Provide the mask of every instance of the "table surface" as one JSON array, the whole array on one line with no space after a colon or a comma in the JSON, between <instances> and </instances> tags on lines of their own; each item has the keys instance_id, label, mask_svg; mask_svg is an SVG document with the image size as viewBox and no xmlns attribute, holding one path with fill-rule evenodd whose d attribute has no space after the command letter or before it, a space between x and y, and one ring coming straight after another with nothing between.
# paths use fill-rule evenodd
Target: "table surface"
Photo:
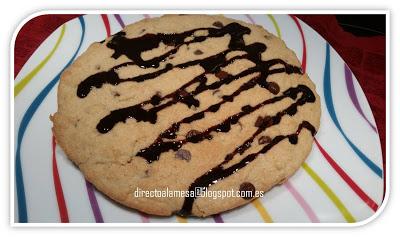
<instances>
[{"instance_id":1,"label":"table surface","mask_svg":"<svg viewBox=\"0 0 400 237\"><path fill-rule=\"evenodd\" d=\"M306 23L326 39L339 54L349 66L359 82L367 98L373 113L378 128L382 149L385 171L385 160L386 156L385 152L386 122L386 103L385 47L385 36L359 37L353 35L343 30L339 25L334 15L295 15L300 19ZM14 63L14 75L16 76L22 67L40 44L58 27L67 21L80 15L43 15L35 18L26 23L19 32L15 42Z\"/></svg>"}]
</instances>

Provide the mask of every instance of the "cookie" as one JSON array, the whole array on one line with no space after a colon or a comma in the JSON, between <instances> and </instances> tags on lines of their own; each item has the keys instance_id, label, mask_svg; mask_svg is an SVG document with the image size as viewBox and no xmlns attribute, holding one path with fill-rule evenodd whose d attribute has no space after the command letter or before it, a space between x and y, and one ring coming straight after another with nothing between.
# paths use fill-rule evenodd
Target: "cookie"
<instances>
[{"instance_id":1,"label":"cookie","mask_svg":"<svg viewBox=\"0 0 400 237\"><path fill-rule=\"evenodd\" d=\"M301 69L301 65L294 52L287 48L283 41L259 26L216 15L166 15L161 17L143 20L127 26L120 32L98 43L94 43L68 68L63 72L58 88L58 110L52 117L54 134L58 143L70 159L96 188L120 204L151 214L165 216L176 214L184 216L190 215L203 217L229 210L250 202L260 194L283 182L298 170L310 152L314 136L320 125L320 100L313 83Z\"/></svg>"}]
</instances>

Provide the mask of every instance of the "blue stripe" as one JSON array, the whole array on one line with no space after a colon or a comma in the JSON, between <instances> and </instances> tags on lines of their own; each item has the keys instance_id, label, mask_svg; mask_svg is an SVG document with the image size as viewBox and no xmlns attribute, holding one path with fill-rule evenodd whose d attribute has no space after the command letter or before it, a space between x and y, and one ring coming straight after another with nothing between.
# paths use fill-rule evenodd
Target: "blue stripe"
<instances>
[{"instance_id":1,"label":"blue stripe","mask_svg":"<svg viewBox=\"0 0 400 237\"><path fill-rule=\"evenodd\" d=\"M324 95L328 111L335 125L343 136L346 141L362 161L377 175L382 179L382 169L380 168L374 163L362 152L352 142L347 136L344 132L338 120L335 112L331 89L330 68L330 48L328 42L326 45L326 56L324 74L324 81L323 83Z\"/></svg>"},{"instance_id":2,"label":"blue stripe","mask_svg":"<svg viewBox=\"0 0 400 237\"><path fill-rule=\"evenodd\" d=\"M46 85L33 101L25 113L22 119L21 123L19 127L18 134L15 166L16 184L18 204L18 208L19 220L20 223L25 223L28 221L27 214L26 201L21 162L21 146L25 132L34 114L37 110L40 105L52 89L57 83L60 79L61 74L73 61L76 57L82 45L85 33L85 25L84 18L80 15L79 20L82 28L82 32L79 45L73 56L60 72Z\"/></svg>"}]
</instances>

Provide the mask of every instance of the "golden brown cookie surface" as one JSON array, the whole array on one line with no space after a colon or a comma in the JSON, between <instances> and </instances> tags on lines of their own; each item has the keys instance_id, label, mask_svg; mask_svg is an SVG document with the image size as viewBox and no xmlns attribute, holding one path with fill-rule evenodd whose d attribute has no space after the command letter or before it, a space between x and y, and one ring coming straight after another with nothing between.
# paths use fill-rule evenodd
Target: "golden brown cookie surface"
<instances>
[{"instance_id":1,"label":"golden brown cookie surface","mask_svg":"<svg viewBox=\"0 0 400 237\"><path fill-rule=\"evenodd\" d=\"M167 15L159 18L147 19L128 26L122 31L100 43L95 43L63 73L58 90L58 112L53 116L54 130L58 142L67 155L99 190L122 204L151 214L170 215L176 212L185 215L207 216L237 207L250 201L251 197L228 197L224 198L200 197L135 197L135 190L166 190L186 192L205 187L210 191L266 191L291 176L306 158L310 151L314 135L319 126L320 114L320 102L313 83L300 69L300 64L294 53L286 47L284 43L261 27L219 16L195 15Z\"/></svg>"}]
</instances>

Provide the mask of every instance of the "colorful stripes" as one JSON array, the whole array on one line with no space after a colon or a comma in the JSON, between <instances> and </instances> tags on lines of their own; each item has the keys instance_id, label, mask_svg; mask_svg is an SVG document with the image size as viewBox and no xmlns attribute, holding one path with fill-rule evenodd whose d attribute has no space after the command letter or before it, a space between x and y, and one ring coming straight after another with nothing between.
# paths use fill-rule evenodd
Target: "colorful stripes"
<instances>
[{"instance_id":1,"label":"colorful stripes","mask_svg":"<svg viewBox=\"0 0 400 237\"><path fill-rule=\"evenodd\" d=\"M114 14L114 16L118 23L119 23L122 29L123 27L124 29L125 25L120 15L118 14Z\"/></svg>"},{"instance_id":2,"label":"colorful stripes","mask_svg":"<svg viewBox=\"0 0 400 237\"><path fill-rule=\"evenodd\" d=\"M314 170L305 163L303 163L302 167L324 192L333 203L338 209L340 211L347 222L351 223L355 222L355 219L338 197L336 195L322 179L318 176Z\"/></svg>"},{"instance_id":3,"label":"colorful stripes","mask_svg":"<svg viewBox=\"0 0 400 237\"><path fill-rule=\"evenodd\" d=\"M314 140L321 153L331 166L336 172L363 201L373 210L376 211L378 207L378 205L359 187L351 178L330 156L323 148L319 143L317 139L314 138ZM291 16L294 21L295 21L301 34L303 38L304 36L301 25L299 23L296 17L292 16ZM307 47L306 46L304 37L302 40L303 42L303 47ZM306 66L302 65L304 73L306 70ZM304 48L302 52L306 52L306 48ZM303 57L303 62L306 62ZM303 56L305 56L306 57L307 56L303 54Z\"/></svg>"},{"instance_id":4,"label":"colorful stripes","mask_svg":"<svg viewBox=\"0 0 400 237\"><path fill-rule=\"evenodd\" d=\"M311 222L315 223L319 223L320 221L314 212L311 207L302 196L294 187L289 180L283 185L289 190L289 191L299 204L305 212Z\"/></svg>"},{"instance_id":5,"label":"colorful stripes","mask_svg":"<svg viewBox=\"0 0 400 237\"><path fill-rule=\"evenodd\" d=\"M18 130L16 156L15 165L16 187L17 191L18 207L18 212L19 222L26 223L28 220L26 205L26 200L21 160L21 148L24 135L33 115L34 115L38 108L51 90L59 80L62 72L66 68L71 64L76 57L82 45L83 40L85 33L85 25L84 18L80 15L79 19L82 31L80 41L78 47L69 61L64 67L63 70L50 81L42 90L33 101L24 114Z\"/></svg>"},{"instance_id":6,"label":"colorful stripes","mask_svg":"<svg viewBox=\"0 0 400 237\"><path fill-rule=\"evenodd\" d=\"M213 215L214 222L217 223L224 223L224 222L221 215L219 214L215 214L217 215Z\"/></svg>"},{"instance_id":7,"label":"colorful stripes","mask_svg":"<svg viewBox=\"0 0 400 237\"><path fill-rule=\"evenodd\" d=\"M187 218L182 217L178 216L176 216L176 220L180 223L188 223Z\"/></svg>"},{"instance_id":8,"label":"colorful stripes","mask_svg":"<svg viewBox=\"0 0 400 237\"><path fill-rule=\"evenodd\" d=\"M309 218L311 222L320 222L318 218L314 212L311 207L298 191L295 188L291 183L292 182L288 181L284 184L284 187L288 189L288 190L301 207L308 217ZM269 19L273 22L274 27L277 33L279 38L281 38L281 32L278 24L273 15L268 15ZM302 67L303 71L306 69L304 65L304 68L302 63ZM303 48L307 45L303 44ZM303 53L307 51L303 49Z\"/></svg>"},{"instance_id":9,"label":"colorful stripes","mask_svg":"<svg viewBox=\"0 0 400 237\"><path fill-rule=\"evenodd\" d=\"M103 222L103 218L98 204L97 201L95 193L93 191L93 186L89 183L86 180L86 185L89 196L90 202L91 207L96 220L96 222ZM111 34L110 26L109 22L108 17L107 15L103 15L101 16L104 22L104 26L106 29L107 36L108 38ZM150 218L146 214L139 212L138 213L143 223L150 223ZM124 22L119 14L114 14L114 16L118 23L120 24L121 28L122 28L126 27Z\"/></svg>"},{"instance_id":10,"label":"colorful stripes","mask_svg":"<svg viewBox=\"0 0 400 237\"><path fill-rule=\"evenodd\" d=\"M148 215L144 213L140 212L139 211L140 218L141 216L142 223L150 223L150 219Z\"/></svg>"},{"instance_id":11,"label":"colorful stripes","mask_svg":"<svg viewBox=\"0 0 400 237\"><path fill-rule=\"evenodd\" d=\"M313 138L317 146L321 153L336 172L350 187L363 201L375 211L376 211L378 206L377 206L375 202L364 193L361 189L346 173L329 155L323 148L319 143L317 139ZM297 26L301 35L303 44L303 55L302 62L305 63L308 61L303 59L305 58L303 57L307 57L307 51L306 47L305 40L302 28L299 22L296 17L292 16L291 17ZM303 71L306 72L306 65L302 64Z\"/></svg>"},{"instance_id":12,"label":"colorful stripes","mask_svg":"<svg viewBox=\"0 0 400 237\"><path fill-rule=\"evenodd\" d=\"M278 24L273 15L269 14L267 15L269 19L270 19L273 24L276 31L278 37L281 38L281 32Z\"/></svg>"},{"instance_id":13,"label":"colorful stripes","mask_svg":"<svg viewBox=\"0 0 400 237\"><path fill-rule=\"evenodd\" d=\"M62 187L58 171L56 155L55 149L56 147L56 143L54 135L52 137L52 163L53 179L56 195L57 202L59 210L60 219L62 223L68 223L69 221L68 213L66 205Z\"/></svg>"},{"instance_id":14,"label":"colorful stripes","mask_svg":"<svg viewBox=\"0 0 400 237\"><path fill-rule=\"evenodd\" d=\"M358 112L362 117L369 125L375 133L377 133L377 129L367 118L362 110L358 100L357 93L356 93L353 81L352 72L351 72L349 67L345 64L344 63L344 68L346 85L347 91L349 95L354 106Z\"/></svg>"},{"instance_id":15,"label":"colorful stripes","mask_svg":"<svg viewBox=\"0 0 400 237\"><path fill-rule=\"evenodd\" d=\"M343 215L348 222L352 217L350 213L342 203L340 199L336 195L322 179L305 163L302 166L318 185L335 205ZM301 195L297 195L293 189L289 186L289 190L301 206L308 216L312 222L318 220L318 219L308 204ZM302 68L303 72L306 72L307 52L305 40L303 31L301 26L299 22L296 17L290 16L295 23L300 33L302 40L303 51L302 60ZM276 25L276 29L279 29L278 25Z\"/></svg>"},{"instance_id":16,"label":"colorful stripes","mask_svg":"<svg viewBox=\"0 0 400 237\"><path fill-rule=\"evenodd\" d=\"M64 36L66 28L66 24L62 25L60 34L56 42L56 43L52 49L46 57L31 71L14 87L14 97L17 97L18 95L24 88L32 79L47 63L54 54L59 46Z\"/></svg>"},{"instance_id":17,"label":"colorful stripes","mask_svg":"<svg viewBox=\"0 0 400 237\"><path fill-rule=\"evenodd\" d=\"M382 169L380 168L373 162L362 152L358 148L347 136L343 130L337 118L335 110L333 101L331 85L330 64L330 47L328 43L326 43L326 55L323 86L324 91L324 95L327 109L335 125L351 148L364 163L379 177L382 178Z\"/></svg>"},{"instance_id":18,"label":"colorful stripes","mask_svg":"<svg viewBox=\"0 0 400 237\"><path fill-rule=\"evenodd\" d=\"M61 74L61 71L37 96L23 116L22 121L18 129L15 169L19 222L28 222L28 216L25 198L25 193L22 173L21 156L21 146L25 132L29 125L31 119L40 105L57 82ZM364 203L372 210L376 212L379 207L378 204L368 196L336 162L321 145L315 138L316 145L324 158L335 171ZM302 167L311 178L321 189L327 197L334 205L347 222L355 222L355 219L340 199L328 185L308 164L304 163ZM52 137L52 171L56 197L61 223L69 222L69 216L60 178L58 172L57 159L55 150L56 144L54 137ZM327 107L331 106L328 111L335 125L353 150L359 156L364 154L349 140L344 132L341 128L333 106L333 101L330 105L326 98L330 96L332 101L332 94L327 94L325 90L331 90L330 86L330 63L329 46L327 43L323 86ZM29 82L43 67L55 52L64 36L66 25L63 25L57 40L56 44L45 58L14 87L15 98ZM358 112L374 131L377 132L376 127L367 118L361 108L356 92L351 71L345 64L344 67L345 76L347 91L355 108ZM321 222L310 205L290 181L283 185L290 193L298 204L304 211L308 218L312 222ZM100 207L97 201L94 186L85 180L86 187L95 222L104 222ZM268 223L273 222L273 220L260 199L252 201L252 204L259 214L262 220ZM307 49L303 31L299 21L295 16L290 16L293 21L296 25L301 35L303 48L302 63L302 69L306 73L307 53ZM74 55L63 70L73 61L77 53L80 49L85 32L85 26L83 16L79 18L82 30L81 41L77 50ZM110 20L108 15L102 14L101 19L108 37L111 33ZM268 17L272 22L278 36L281 37L281 31L277 22L273 16L268 14ZM215 223L225 223L221 215L213 215L212 217ZM122 27L126 27L120 15L114 14L115 19ZM143 223L150 222L149 216L138 212ZM176 216L176 220L181 223L187 223L189 219ZM383 171L376 166L375 170L369 166L376 174ZM251 15L245 15L254 25L255 22ZM150 18L150 15L144 14L144 18ZM365 164L369 162L360 157ZM336 194L341 194L338 189Z\"/></svg>"},{"instance_id":19,"label":"colorful stripes","mask_svg":"<svg viewBox=\"0 0 400 237\"><path fill-rule=\"evenodd\" d=\"M254 20L249 14L245 14L245 15L249 20L252 24L256 24Z\"/></svg>"},{"instance_id":20,"label":"colorful stripes","mask_svg":"<svg viewBox=\"0 0 400 237\"><path fill-rule=\"evenodd\" d=\"M52 144L53 150L53 176L56 193L57 200L60 212L60 217L62 222L68 222L68 215L63 194L62 187L59 177L57 167L55 156L55 147L56 145L54 135L53 137L53 146ZM96 222L100 223L104 222L95 194L93 186L86 180L85 180L89 201L91 206L94 217ZM107 15L101 15L104 24L107 32L108 37L110 34L110 27ZM82 30L84 31L84 24ZM81 23L82 25L82 20Z\"/></svg>"},{"instance_id":21,"label":"colorful stripes","mask_svg":"<svg viewBox=\"0 0 400 237\"><path fill-rule=\"evenodd\" d=\"M291 15L289 16L292 18L296 25L301 35L302 43L303 48L302 46L303 51L302 54L302 68L303 72L306 72L307 53L307 50L305 38L302 28L298 20L295 16Z\"/></svg>"},{"instance_id":22,"label":"colorful stripes","mask_svg":"<svg viewBox=\"0 0 400 237\"><path fill-rule=\"evenodd\" d=\"M259 198L258 198L251 202L256 209L260 215L262 219L265 223L272 223L273 221L270 215L262 204Z\"/></svg>"},{"instance_id":23,"label":"colorful stripes","mask_svg":"<svg viewBox=\"0 0 400 237\"><path fill-rule=\"evenodd\" d=\"M105 14L101 14L101 17L103 21L106 31L107 38L108 37L111 35L110 24L108 18L109 17Z\"/></svg>"},{"instance_id":24,"label":"colorful stripes","mask_svg":"<svg viewBox=\"0 0 400 237\"><path fill-rule=\"evenodd\" d=\"M87 190L89 200L92 210L96 223L102 223L104 222L98 203L95 194L94 189L92 184L85 179L85 182Z\"/></svg>"},{"instance_id":25,"label":"colorful stripes","mask_svg":"<svg viewBox=\"0 0 400 237\"><path fill-rule=\"evenodd\" d=\"M85 182L86 190L88 195L89 203L90 203L93 215L96 222L97 223L102 223L104 222L102 214L96 197L94 188L92 184L88 181L85 178ZM101 17L106 30L106 36L109 37L111 33L110 25L109 22L108 17L106 14L102 14Z\"/></svg>"},{"instance_id":26,"label":"colorful stripes","mask_svg":"<svg viewBox=\"0 0 400 237\"><path fill-rule=\"evenodd\" d=\"M315 143L323 156L333 168L351 188L373 211L377 211L378 207L378 206L361 188L352 180L350 176L348 176L345 172L331 157L323 148L315 138Z\"/></svg>"},{"instance_id":27,"label":"colorful stripes","mask_svg":"<svg viewBox=\"0 0 400 237\"><path fill-rule=\"evenodd\" d=\"M259 199L260 198L258 198L253 201L252 202L253 206L254 206L261 217L265 223L271 223L273 222L271 217L264 206L263 205ZM256 24L255 20L249 14L245 14L245 15L252 24Z\"/></svg>"}]
</instances>

